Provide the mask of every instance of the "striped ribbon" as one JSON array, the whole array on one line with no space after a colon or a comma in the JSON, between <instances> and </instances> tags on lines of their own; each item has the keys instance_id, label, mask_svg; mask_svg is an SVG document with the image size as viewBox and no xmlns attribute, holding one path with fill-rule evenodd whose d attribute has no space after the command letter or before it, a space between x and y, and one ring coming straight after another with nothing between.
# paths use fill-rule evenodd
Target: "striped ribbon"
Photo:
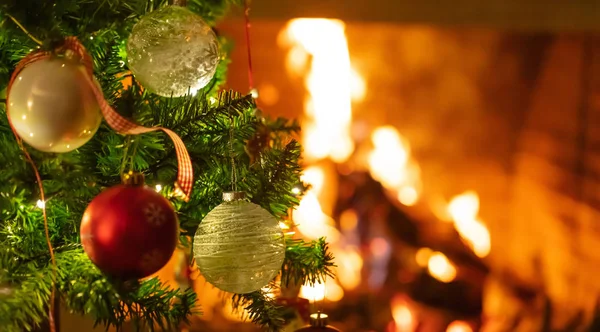
<instances>
[{"instance_id":1,"label":"striped ribbon","mask_svg":"<svg viewBox=\"0 0 600 332\"><path fill-rule=\"evenodd\" d=\"M135 135L160 130L164 132L170 137L174 144L178 162L178 176L175 185L175 193L185 201L189 201L193 183L193 170L191 160L186 148L180 137L174 132L166 128L160 127L143 127L125 118L116 112L108 103L105 99L102 91L98 85L93 81L93 60L82 44L76 37L71 36L65 38L64 43L54 51L66 53L71 52L78 56L87 73L86 78L87 82L93 91L105 120L111 128L121 134L128 135ZM51 57L52 52L38 50L31 53L20 61L12 75L9 85L9 90L13 82L21 71L28 65L37 61Z\"/></svg>"}]
</instances>

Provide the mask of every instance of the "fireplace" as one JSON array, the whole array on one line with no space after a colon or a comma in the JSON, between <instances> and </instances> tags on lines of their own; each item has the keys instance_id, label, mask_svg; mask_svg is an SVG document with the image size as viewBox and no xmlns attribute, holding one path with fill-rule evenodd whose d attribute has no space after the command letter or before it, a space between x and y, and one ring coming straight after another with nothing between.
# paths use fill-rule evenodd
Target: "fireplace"
<instances>
[{"instance_id":1,"label":"fireplace","mask_svg":"<svg viewBox=\"0 0 600 332\"><path fill-rule=\"evenodd\" d=\"M599 112L597 75L600 63L600 42L583 19L573 27L567 20L553 22L523 18L491 20L486 26L484 17L468 16L465 27L453 15L448 23L432 14L416 20L356 20L352 10L348 20L295 19L258 8L265 14L252 21L252 46L255 79L262 111L269 116L300 117L304 128L300 138L305 146L305 181L312 186L293 215L302 237L328 236L337 259L338 278L314 287L304 286L300 294L313 302L313 309L324 310L343 331L518 331L583 330L597 328L597 304L600 286L597 276L596 248L600 245L600 229L597 225L596 172L598 167L596 122ZM233 37L243 47L243 22L234 18L222 25L220 33ZM237 47L230 73L246 71L245 48ZM243 91L248 86L244 75L229 75L230 87ZM318 16L308 2L307 15Z\"/></svg>"}]
</instances>

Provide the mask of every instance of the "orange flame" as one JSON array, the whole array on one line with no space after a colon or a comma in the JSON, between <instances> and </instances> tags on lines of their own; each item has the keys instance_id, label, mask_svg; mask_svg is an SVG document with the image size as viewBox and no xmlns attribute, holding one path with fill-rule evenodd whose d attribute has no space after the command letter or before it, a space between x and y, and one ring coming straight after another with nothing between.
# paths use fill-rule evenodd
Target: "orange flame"
<instances>
[{"instance_id":1,"label":"orange flame","mask_svg":"<svg viewBox=\"0 0 600 332\"><path fill-rule=\"evenodd\" d=\"M479 196L473 191L468 191L464 193L456 196L449 202L448 211L454 222L455 228L463 240L473 251L479 257L485 257L489 254L491 247L490 233L484 223L479 220L477 216L479 211Z\"/></svg>"},{"instance_id":2,"label":"orange flame","mask_svg":"<svg viewBox=\"0 0 600 332\"><path fill-rule=\"evenodd\" d=\"M417 263L420 267L426 267L428 264L429 260L433 253L432 249L426 248L421 248L416 252L415 259Z\"/></svg>"},{"instance_id":3,"label":"orange flame","mask_svg":"<svg viewBox=\"0 0 600 332\"><path fill-rule=\"evenodd\" d=\"M305 298L312 301L321 301L325 299L332 302L336 302L341 300L344 295L344 291L335 280L331 278L327 278L326 282L324 283L321 282L313 284L308 283L302 286L300 290L300 297Z\"/></svg>"},{"instance_id":4,"label":"orange flame","mask_svg":"<svg viewBox=\"0 0 600 332\"><path fill-rule=\"evenodd\" d=\"M420 194L418 189L420 186L420 170L416 162L411 159L410 145L404 138L400 136L396 129L390 126L376 128L370 137L375 149L370 153L368 161L371 176L385 187L396 192L398 201L407 206L412 206L418 201Z\"/></svg>"},{"instance_id":5,"label":"orange flame","mask_svg":"<svg viewBox=\"0 0 600 332\"><path fill-rule=\"evenodd\" d=\"M337 251L335 253L337 268L337 275L342 276L338 280L343 287L348 290L356 289L361 284L361 273L363 265L363 259L358 249L356 248L350 247L343 250Z\"/></svg>"},{"instance_id":6,"label":"orange flame","mask_svg":"<svg viewBox=\"0 0 600 332\"><path fill-rule=\"evenodd\" d=\"M454 321L447 327L446 332L473 332L473 328L467 323L463 321Z\"/></svg>"},{"instance_id":7,"label":"orange flame","mask_svg":"<svg viewBox=\"0 0 600 332\"><path fill-rule=\"evenodd\" d=\"M351 68L344 23L338 20L322 19L295 19L290 21L279 36L279 44L289 48L286 60L287 72L304 77L304 83L308 93L305 103L305 116L303 120L303 133L304 157L309 163L318 160L328 158L337 163L345 162L354 151L354 143L350 134L352 117L351 102L363 100L366 94L366 84L360 74ZM338 302L345 294L340 284L347 289L354 289L359 285L363 261L356 247L339 248L340 231L335 228L333 220L323 211L331 211L330 203L325 199L330 192L324 187L328 176L323 168L316 166L309 166L304 172L302 181L311 185L311 189L303 197L293 215L293 219L302 235L314 240L325 235L336 254L339 271L345 277L338 281L330 279L324 284L303 285L301 289L302 296L315 301L325 299ZM343 221L346 233L354 231L358 221L357 217L348 214Z\"/></svg>"},{"instance_id":8,"label":"orange flame","mask_svg":"<svg viewBox=\"0 0 600 332\"><path fill-rule=\"evenodd\" d=\"M308 73L305 77L305 85L308 91L309 95L305 103L306 114L306 120L303 124L303 140L306 160L315 160L329 158L338 163L346 161L354 150L354 143L350 136L350 129L352 117L351 100L353 89L358 99L363 98L365 89L364 82L351 68L344 23L338 20L322 19L308 19L304 18L291 20L280 36L280 44L291 47L288 56L286 65L289 72L299 74L309 69ZM306 65L311 58L311 66Z\"/></svg>"},{"instance_id":9,"label":"orange flame","mask_svg":"<svg viewBox=\"0 0 600 332\"><path fill-rule=\"evenodd\" d=\"M308 299L312 301L322 301L325 297L325 287L324 283L317 283L312 285L310 284L306 284L301 287L300 293L300 297Z\"/></svg>"},{"instance_id":10,"label":"orange flame","mask_svg":"<svg viewBox=\"0 0 600 332\"><path fill-rule=\"evenodd\" d=\"M433 252L429 258L428 263L428 270L431 276L442 282L448 283L454 280L457 273L456 269L452 263L443 253L439 252Z\"/></svg>"},{"instance_id":11,"label":"orange flame","mask_svg":"<svg viewBox=\"0 0 600 332\"><path fill-rule=\"evenodd\" d=\"M411 332L415 331L417 323L413 313L410 308L408 304L403 295L396 295L392 300L391 306L393 319L395 324L395 332Z\"/></svg>"},{"instance_id":12,"label":"orange flame","mask_svg":"<svg viewBox=\"0 0 600 332\"><path fill-rule=\"evenodd\" d=\"M295 209L293 217L299 231L305 236L310 239L316 239L325 236L329 242L334 244L338 242L340 237L340 233L333 225L334 223L332 219L323 212L317 197L312 191L308 191Z\"/></svg>"}]
</instances>

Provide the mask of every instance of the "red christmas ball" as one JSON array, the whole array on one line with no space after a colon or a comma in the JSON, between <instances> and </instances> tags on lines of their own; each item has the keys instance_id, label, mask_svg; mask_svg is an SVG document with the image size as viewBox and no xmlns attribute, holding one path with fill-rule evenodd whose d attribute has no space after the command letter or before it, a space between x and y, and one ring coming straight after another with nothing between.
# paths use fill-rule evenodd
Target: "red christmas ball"
<instances>
[{"instance_id":1,"label":"red christmas ball","mask_svg":"<svg viewBox=\"0 0 600 332\"><path fill-rule=\"evenodd\" d=\"M168 200L152 189L143 185L143 177L139 174L130 175L125 179L125 184L112 187L105 190L92 200L84 213L80 229L81 239L84 250L93 263L103 272L109 275L125 279L142 278L155 273L167 263L175 250L178 239L178 225L176 213Z\"/></svg>"}]
</instances>

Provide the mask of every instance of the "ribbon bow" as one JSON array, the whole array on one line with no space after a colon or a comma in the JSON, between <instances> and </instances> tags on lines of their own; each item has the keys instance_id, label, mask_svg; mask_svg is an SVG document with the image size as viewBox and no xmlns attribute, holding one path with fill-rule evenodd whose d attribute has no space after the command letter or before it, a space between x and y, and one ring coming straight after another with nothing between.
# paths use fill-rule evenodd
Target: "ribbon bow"
<instances>
[{"instance_id":1,"label":"ribbon bow","mask_svg":"<svg viewBox=\"0 0 600 332\"><path fill-rule=\"evenodd\" d=\"M95 96L105 120L112 129L121 134L128 135L135 135L160 130L164 132L170 137L174 144L178 161L178 173L177 180L175 184L175 193L180 196L185 202L189 201L193 183L193 170L191 160L186 148L180 137L174 132L169 129L161 127L143 127L127 119L119 114L107 103L101 90L95 83L93 79L93 60L85 48L76 37L66 37L62 45L58 49L64 52L72 52L81 58L81 62L84 67L87 74L85 77ZM37 61L49 58L53 54L48 51L36 50L29 54L18 63L9 83L9 91L12 84L22 70L29 65ZM13 129L15 135L20 144L21 140ZM7 108L11 105L7 102Z\"/></svg>"}]
</instances>

